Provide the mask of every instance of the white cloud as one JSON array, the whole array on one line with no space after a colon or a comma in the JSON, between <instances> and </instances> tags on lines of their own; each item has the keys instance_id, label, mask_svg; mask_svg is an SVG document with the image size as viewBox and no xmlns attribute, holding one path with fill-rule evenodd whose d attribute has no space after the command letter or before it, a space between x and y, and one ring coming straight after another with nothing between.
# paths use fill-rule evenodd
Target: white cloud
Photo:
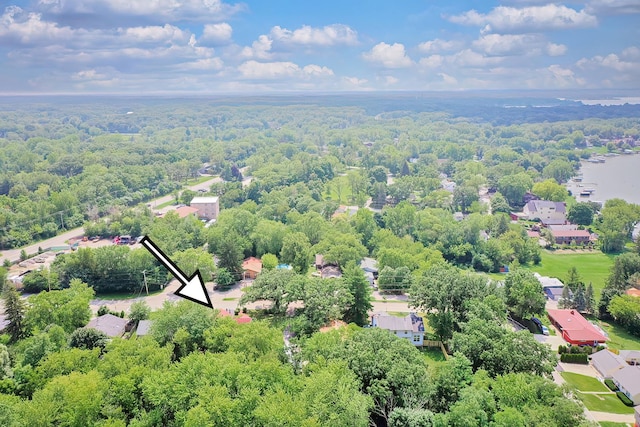
<instances>
[{"instance_id":1,"label":"white cloud","mask_svg":"<svg viewBox=\"0 0 640 427\"><path fill-rule=\"evenodd\" d=\"M640 14L640 2L637 0L589 0L586 10L591 13L599 15L617 15Z\"/></svg>"},{"instance_id":2,"label":"white cloud","mask_svg":"<svg viewBox=\"0 0 640 427\"><path fill-rule=\"evenodd\" d=\"M403 68L410 67L413 63L411 59L406 54L404 45L400 43L395 43L391 45L383 42L376 44L369 52L362 53L363 58L368 61L379 64L386 68Z\"/></svg>"},{"instance_id":3,"label":"white cloud","mask_svg":"<svg viewBox=\"0 0 640 427\"><path fill-rule=\"evenodd\" d=\"M589 59L583 58L576 63L581 68L585 69L597 67L605 68L621 72L632 72L636 70L640 67L640 63L636 63L629 61L622 60L617 54L612 53L605 56L595 56Z\"/></svg>"},{"instance_id":4,"label":"white cloud","mask_svg":"<svg viewBox=\"0 0 640 427\"><path fill-rule=\"evenodd\" d=\"M445 84L449 86L453 86L458 84L458 80L454 77L445 73L438 73L438 76L440 76Z\"/></svg>"},{"instance_id":5,"label":"white cloud","mask_svg":"<svg viewBox=\"0 0 640 427\"><path fill-rule=\"evenodd\" d=\"M419 61L419 65L423 67L430 68L437 68L443 65L444 61L444 57L440 55L436 54L437 55L433 55L423 58L422 57Z\"/></svg>"},{"instance_id":6,"label":"white cloud","mask_svg":"<svg viewBox=\"0 0 640 427\"><path fill-rule=\"evenodd\" d=\"M640 60L640 48L634 46L630 46L632 47L625 48L622 52L621 56L626 59L633 60Z\"/></svg>"},{"instance_id":7,"label":"white cloud","mask_svg":"<svg viewBox=\"0 0 640 427\"><path fill-rule=\"evenodd\" d=\"M451 40L434 39L419 44L418 47L419 50L424 53L436 53L450 51L455 50L461 47L461 43L459 41Z\"/></svg>"},{"instance_id":8,"label":"white cloud","mask_svg":"<svg viewBox=\"0 0 640 427\"><path fill-rule=\"evenodd\" d=\"M483 55L470 49L466 49L447 58L447 61L461 67L480 68L494 66L503 61L503 57L495 57Z\"/></svg>"},{"instance_id":9,"label":"white cloud","mask_svg":"<svg viewBox=\"0 0 640 427\"><path fill-rule=\"evenodd\" d=\"M223 23L213 24L207 24L204 26L202 35L199 41L204 41L205 43L209 43L217 45L225 44L231 41L232 35L232 27L228 23L224 22Z\"/></svg>"},{"instance_id":10,"label":"white cloud","mask_svg":"<svg viewBox=\"0 0 640 427\"><path fill-rule=\"evenodd\" d=\"M450 21L457 24L484 27L483 32L521 33L593 27L597 25L597 18L584 10L578 11L562 5L548 4L543 6L534 6L519 8L499 6L486 14L481 14L474 10L468 11L460 15L448 17Z\"/></svg>"},{"instance_id":11,"label":"white cloud","mask_svg":"<svg viewBox=\"0 0 640 427\"><path fill-rule=\"evenodd\" d=\"M530 52L533 47L537 47L540 43L541 36L535 35L511 34L485 34L478 39L472 42L472 47L476 50L492 56L518 55Z\"/></svg>"},{"instance_id":12,"label":"white cloud","mask_svg":"<svg viewBox=\"0 0 640 427\"><path fill-rule=\"evenodd\" d=\"M398 83L399 81L399 79L393 76L385 76L385 83L388 85L394 85Z\"/></svg>"},{"instance_id":13,"label":"white cloud","mask_svg":"<svg viewBox=\"0 0 640 427\"><path fill-rule=\"evenodd\" d=\"M217 71L223 68L224 63L219 57L214 57L210 58L199 59L195 61L178 64L175 68L179 70L190 71Z\"/></svg>"},{"instance_id":14,"label":"white cloud","mask_svg":"<svg viewBox=\"0 0 640 427\"><path fill-rule=\"evenodd\" d=\"M40 0L37 7L45 13L57 16L61 19L78 17L82 15L84 24L89 24L91 20L102 19L109 19L115 17L141 17L145 19L165 22L188 21L208 21L224 19L246 9L243 4L228 4L218 0L86 0Z\"/></svg>"},{"instance_id":15,"label":"white cloud","mask_svg":"<svg viewBox=\"0 0 640 427\"><path fill-rule=\"evenodd\" d=\"M567 51L568 50L567 46L562 44L548 43L546 47L546 51L549 56L560 56L564 55Z\"/></svg>"},{"instance_id":16,"label":"white cloud","mask_svg":"<svg viewBox=\"0 0 640 427\"><path fill-rule=\"evenodd\" d=\"M278 79L295 78L299 79L313 77L325 77L333 75L333 71L327 67L323 67L313 64L301 68L296 64L292 62L259 62L252 60L244 62L237 68L243 78L260 80L267 79Z\"/></svg>"},{"instance_id":17,"label":"white cloud","mask_svg":"<svg viewBox=\"0 0 640 427\"><path fill-rule=\"evenodd\" d=\"M53 22L42 21L42 15L35 13L28 13L19 7L15 6L10 6L5 9L4 13L0 18L0 41L6 40L25 45L32 45L53 40L71 40L76 32L68 27L61 27L57 24Z\"/></svg>"},{"instance_id":18,"label":"white cloud","mask_svg":"<svg viewBox=\"0 0 640 427\"><path fill-rule=\"evenodd\" d=\"M190 34L173 25L166 24L163 27L159 26L134 27L123 29L119 29L118 32L132 43L161 43L173 41L178 42L184 42L190 38Z\"/></svg>"},{"instance_id":19,"label":"white cloud","mask_svg":"<svg viewBox=\"0 0 640 427\"><path fill-rule=\"evenodd\" d=\"M253 42L251 47L244 47L240 53L242 57L247 58L267 59L271 59L272 57L271 49L273 41L269 37L265 35L261 35L257 40Z\"/></svg>"},{"instance_id":20,"label":"white cloud","mask_svg":"<svg viewBox=\"0 0 640 427\"><path fill-rule=\"evenodd\" d=\"M357 32L352 29L348 26L340 24L335 24L317 28L311 27L306 25L292 31L278 26L273 27L270 32L270 35L273 40L284 44L293 44L311 46L355 45L358 41Z\"/></svg>"}]
</instances>

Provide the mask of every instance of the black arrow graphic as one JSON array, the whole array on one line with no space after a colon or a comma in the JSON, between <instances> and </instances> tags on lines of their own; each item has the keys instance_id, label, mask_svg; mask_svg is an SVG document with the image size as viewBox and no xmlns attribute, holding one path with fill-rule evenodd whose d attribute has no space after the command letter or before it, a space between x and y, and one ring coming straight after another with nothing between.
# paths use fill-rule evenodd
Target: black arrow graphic
<instances>
[{"instance_id":1,"label":"black arrow graphic","mask_svg":"<svg viewBox=\"0 0 640 427\"><path fill-rule=\"evenodd\" d=\"M167 268L170 272L181 284L180 288L174 294L181 297L205 306L210 308L214 308L207 292L199 270L196 271L191 277L187 278L185 274L177 266L172 260L168 258L148 236L144 236L140 243L162 264Z\"/></svg>"}]
</instances>

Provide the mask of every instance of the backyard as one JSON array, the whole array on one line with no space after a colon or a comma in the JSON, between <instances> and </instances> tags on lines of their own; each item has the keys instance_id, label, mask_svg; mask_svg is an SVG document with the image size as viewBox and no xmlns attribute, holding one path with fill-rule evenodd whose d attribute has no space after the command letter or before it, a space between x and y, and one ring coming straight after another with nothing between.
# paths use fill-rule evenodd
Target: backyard
<instances>
[{"instance_id":1,"label":"backyard","mask_svg":"<svg viewBox=\"0 0 640 427\"><path fill-rule=\"evenodd\" d=\"M556 277L563 281L566 279L568 271L571 267L575 266L582 280L586 285L590 282L593 284L595 296L599 298L607 278L614 263L615 255L608 255L596 250L584 252L562 252L543 250L541 252L541 263L538 265L534 265L527 267L543 276Z\"/></svg>"},{"instance_id":2,"label":"backyard","mask_svg":"<svg viewBox=\"0 0 640 427\"><path fill-rule=\"evenodd\" d=\"M612 392L603 384L595 378L575 373L567 372L561 372L563 378L572 388L576 390L576 396L582 400L587 409L591 411L604 412L616 414L633 414L633 408L625 406L616 395Z\"/></svg>"}]
</instances>

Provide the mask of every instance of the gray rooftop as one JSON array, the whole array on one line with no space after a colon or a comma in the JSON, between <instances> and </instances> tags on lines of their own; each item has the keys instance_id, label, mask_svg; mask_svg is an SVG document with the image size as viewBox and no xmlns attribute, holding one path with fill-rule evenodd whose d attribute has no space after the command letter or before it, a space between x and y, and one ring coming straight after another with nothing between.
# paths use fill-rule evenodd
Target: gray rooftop
<instances>
[{"instance_id":1,"label":"gray rooftop","mask_svg":"<svg viewBox=\"0 0 640 427\"><path fill-rule=\"evenodd\" d=\"M598 352L592 355L591 358L593 364L597 366L598 370L609 372L614 369L622 367L628 366L623 358L618 355L613 353L610 351L605 349Z\"/></svg>"},{"instance_id":2,"label":"gray rooftop","mask_svg":"<svg viewBox=\"0 0 640 427\"><path fill-rule=\"evenodd\" d=\"M128 320L119 317L111 314L106 314L90 320L86 327L89 328L94 328L105 333L108 337L117 337L123 335L125 331L125 327L128 322Z\"/></svg>"},{"instance_id":3,"label":"gray rooftop","mask_svg":"<svg viewBox=\"0 0 640 427\"><path fill-rule=\"evenodd\" d=\"M640 366L628 366L627 366L613 373L612 376L615 381L620 384L620 386L630 393L632 398L635 396L640 395Z\"/></svg>"},{"instance_id":4,"label":"gray rooftop","mask_svg":"<svg viewBox=\"0 0 640 427\"><path fill-rule=\"evenodd\" d=\"M411 320L409 316L403 317L404 318L384 314L380 314L377 319L378 325L381 329L384 329L392 331L413 331L413 326Z\"/></svg>"},{"instance_id":5,"label":"gray rooftop","mask_svg":"<svg viewBox=\"0 0 640 427\"><path fill-rule=\"evenodd\" d=\"M144 336L149 334L150 329L152 322L151 320L140 320L136 331L136 335L139 336Z\"/></svg>"},{"instance_id":6,"label":"gray rooftop","mask_svg":"<svg viewBox=\"0 0 640 427\"><path fill-rule=\"evenodd\" d=\"M620 357L622 357L628 363L632 363L634 360L636 364L640 363L640 350L620 350L619 353Z\"/></svg>"}]
</instances>

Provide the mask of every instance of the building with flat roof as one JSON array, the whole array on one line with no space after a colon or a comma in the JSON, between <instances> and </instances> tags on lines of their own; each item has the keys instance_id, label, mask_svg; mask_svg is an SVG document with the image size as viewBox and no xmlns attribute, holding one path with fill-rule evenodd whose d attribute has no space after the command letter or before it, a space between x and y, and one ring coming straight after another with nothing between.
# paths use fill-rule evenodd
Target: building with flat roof
<instances>
[{"instance_id":1,"label":"building with flat roof","mask_svg":"<svg viewBox=\"0 0 640 427\"><path fill-rule=\"evenodd\" d=\"M219 198L214 196L215 197L194 197L191 201L190 206L198 210L198 216L208 220L217 219L219 212Z\"/></svg>"},{"instance_id":2,"label":"building with flat roof","mask_svg":"<svg viewBox=\"0 0 640 427\"><path fill-rule=\"evenodd\" d=\"M564 340L573 345L583 345L596 346L600 344L605 343L608 339L601 330L597 328L580 314L577 310L567 309L547 309L549 320L560 330Z\"/></svg>"}]
</instances>

